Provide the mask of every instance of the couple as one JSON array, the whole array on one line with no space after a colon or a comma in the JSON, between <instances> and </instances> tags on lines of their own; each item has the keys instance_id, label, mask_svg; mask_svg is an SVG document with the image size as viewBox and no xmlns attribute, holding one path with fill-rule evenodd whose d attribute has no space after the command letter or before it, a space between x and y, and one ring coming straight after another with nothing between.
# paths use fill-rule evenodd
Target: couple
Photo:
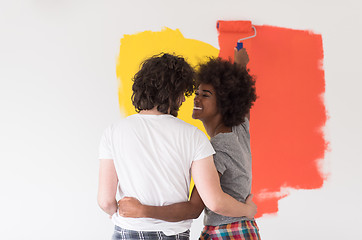
<instances>
[{"instance_id":1,"label":"couple","mask_svg":"<svg viewBox=\"0 0 362 240\"><path fill-rule=\"evenodd\" d=\"M181 57L164 54L147 59L134 77L132 101L138 113L125 118L106 129L101 139L99 156L100 162L98 201L101 208L112 217L116 227L112 239L189 239L189 229L193 218L197 218L205 207L204 228L199 239L260 239L258 229L253 217L256 213L256 206L252 201L250 194L251 188L251 161L249 127L249 111L255 100L255 82L246 69L248 58L246 50L235 51L235 64L219 59L211 59L200 67L196 74L196 95L194 101L193 118L201 120L211 140L197 128L177 118L177 113L183 101L195 91L194 69ZM191 174L196 185L188 202L189 189ZM116 197L117 189L122 199L117 204Z\"/></svg>"}]
</instances>

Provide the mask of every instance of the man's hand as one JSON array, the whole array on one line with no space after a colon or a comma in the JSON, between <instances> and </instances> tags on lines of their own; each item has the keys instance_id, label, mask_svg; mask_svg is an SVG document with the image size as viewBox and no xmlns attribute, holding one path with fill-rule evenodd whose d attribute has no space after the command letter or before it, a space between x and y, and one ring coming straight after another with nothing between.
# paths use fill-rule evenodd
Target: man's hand
<instances>
[{"instance_id":1,"label":"man's hand","mask_svg":"<svg viewBox=\"0 0 362 240\"><path fill-rule=\"evenodd\" d=\"M137 199L130 197L125 197L118 201L118 209L119 215L123 217L140 218L145 217L144 209L144 205L141 204Z\"/></svg>"},{"instance_id":2,"label":"man's hand","mask_svg":"<svg viewBox=\"0 0 362 240\"><path fill-rule=\"evenodd\" d=\"M245 68L249 61L249 57L247 53L245 48L241 48L243 49L237 50L235 47L234 49L234 62L241 66Z\"/></svg>"},{"instance_id":3,"label":"man's hand","mask_svg":"<svg viewBox=\"0 0 362 240\"><path fill-rule=\"evenodd\" d=\"M247 198L245 204L248 205L249 209L250 209L249 212L246 216L247 218L252 219L253 219L257 212L257 207L256 205L252 200L253 195L251 193Z\"/></svg>"}]
</instances>

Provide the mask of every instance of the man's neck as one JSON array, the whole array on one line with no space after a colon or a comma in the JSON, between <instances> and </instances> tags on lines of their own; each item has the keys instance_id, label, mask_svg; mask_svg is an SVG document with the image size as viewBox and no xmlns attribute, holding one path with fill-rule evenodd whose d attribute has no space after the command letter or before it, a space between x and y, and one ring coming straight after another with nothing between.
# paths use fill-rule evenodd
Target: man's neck
<instances>
[{"instance_id":1,"label":"man's neck","mask_svg":"<svg viewBox=\"0 0 362 240\"><path fill-rule=\"evenodd\" d=\"M148 110L142 110L139 112L140 114L149 115L163 115L166 113L163 113L157 110L157 106L152 109Z\"/></svg>"}]
</instances>

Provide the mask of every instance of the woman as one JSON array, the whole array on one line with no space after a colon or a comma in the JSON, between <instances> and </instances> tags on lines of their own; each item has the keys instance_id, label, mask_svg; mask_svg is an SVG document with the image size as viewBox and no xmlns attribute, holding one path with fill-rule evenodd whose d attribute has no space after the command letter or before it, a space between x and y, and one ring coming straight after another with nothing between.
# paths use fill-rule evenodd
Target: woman
<instances>
[{"instance_id":1,"label":"woman","mask_svg":"<svg viewBox=\"0 0 362 240\"><path fill-rule=\"evenodd\" d=\"M193 118L201 120L210 138L211 143L215 150L214 161L220 177L220 183L223 191L241 202L246 202L251 190L251 160L249 126L249 112L251 107L256 99L255 88L255 82L246 69L246 65L249 61L246 51L243 49L239 51L235 50L235 64L219 59L211 59L206 63L201 65L197 75L197 83L198 87L194 101ZM157 207L142 205L138 200L131 198L125 198L119 201L119 213L126 217L148 217L162 219L168 221L178 221L190 218L197 218L202 211L203 205L197 191L194 190L189 202L178 203L167 206ZM236 239L260 239L258 228L253 218L218 214L206 207L204 222L205 226L199 239L220 239L217 237L232 237Z\"/></svg>"}]
</instances>

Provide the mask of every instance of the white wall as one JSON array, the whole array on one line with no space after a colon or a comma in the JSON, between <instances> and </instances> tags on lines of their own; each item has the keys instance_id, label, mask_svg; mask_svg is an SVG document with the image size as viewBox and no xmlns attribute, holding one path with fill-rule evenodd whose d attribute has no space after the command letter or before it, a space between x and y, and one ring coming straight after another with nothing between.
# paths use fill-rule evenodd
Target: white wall
<instances>
[{"instance_id":1,"label":"white wall","mask_svg":"<svg viewBox=\"0 0 362 240\"><path fill-rule=\"evenodd\" d=\"M159 0L105 1L35 0L11 1L0 0L0 104L1 108L0 143L1 158L0 163L0 239L10 240L15 239L110 239L113 229L112 223L96 204L98 164L97 156L100 134L106 126L120 117L117 92L118 84L115 74L115 66L120 40L124 34L131 34L146 30L160 31L164 26L174 29L179 28L185 37L201 40L218 47L215 23L217 19L234 20L250 20L257 25L265 24L296 29L309 29L322 34L325 54L324 64L326 83L325 100L329 116L325 132L331 147L325 158L323 168L329 176L322 189L314 190L291 190L291 195L279 202L280 212L275 216L268 216L258 219L263 239L335 239L362 238L362 234L359 230L362 194L362 160L362 113L360 105L362 101L361 88L362 22L360 1L309 0L301 1L264 0L258 1L215 0L173 1ZM199 218L192 228L192 240L198 235L202 224Z\"/></svg>"}]
</instances>

